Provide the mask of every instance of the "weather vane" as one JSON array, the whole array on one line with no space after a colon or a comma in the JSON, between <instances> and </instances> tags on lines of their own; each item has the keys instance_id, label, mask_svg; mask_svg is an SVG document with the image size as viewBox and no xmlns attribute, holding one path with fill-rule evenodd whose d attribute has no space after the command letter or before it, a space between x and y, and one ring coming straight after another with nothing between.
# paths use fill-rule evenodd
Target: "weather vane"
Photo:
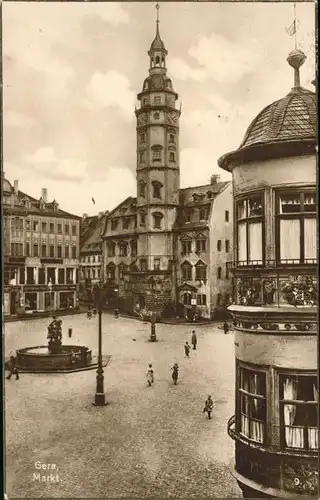
<instances>
[{"instance_id":1,"label":"weather vane","mask_svg":"<svg viewBox=\"0 0 320 500\"><path fill-rule=\"evenodd\" d=\"M159 3L156 4L157 14L157 23L159 23L159 11L160 7Z\"/></svg>"}]
</instances>

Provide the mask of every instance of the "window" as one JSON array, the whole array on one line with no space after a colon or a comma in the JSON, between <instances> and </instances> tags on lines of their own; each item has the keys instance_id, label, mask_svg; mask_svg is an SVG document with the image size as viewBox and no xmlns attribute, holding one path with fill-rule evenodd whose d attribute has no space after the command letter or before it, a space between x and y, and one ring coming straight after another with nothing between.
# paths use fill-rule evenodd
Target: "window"
<instances>
[{"instance_id":1,"label":"window","mask_svg":"<svg viewBox=\"0 0 320 500\"><path fill-rule=\"evenodd\" d=\"M315 191L300 193L294 192L291 194L280 194L277 198L277 214L276 239L277 259L286 263L313 263L317 257L317 229L316 206L316 195Z\"/></svg>"},{"instance_id":2,"label":"window","mask_svg":"<svg viewBox=\"0 0 320 500\"><path fill-rule=\"evenodd\" d=\"M154 258L154 270L160 270L160 258Z\"/></svg>"},{"instance_id":3,"label":"window","mask_svg":"<svg viewBox=\"0 0 320 500\"><path fill-rule=\"evenodd\" d=\"M57 226L57 230L60 235L62 232L62 224L58 224Z\"/></svg>"},{"instance_id":4,"label":"window","mask_svg":"<svg viewBox=\"0 0 320 500\"><path fill-rule=\"evenodd\" d=\"M119 245L119 250L120 256L127 256L127 243L123 242L120 242Z\"/></svg>"},{"instance_id":5,"label":"window","mask_svg":"<svg viewBox=\"0 0 320 500\"><path fill-rule=\"evenodd\" d=\"M186 223L190 223L191 221L192 211L190 210L186 210L184 214L185 216L185 221Z\"/></svg>"},{"instance_id":6,"label":"window","mask_svg":"<svg viewBox=\"0 0 320 500\"><path fill-rule=\"evenodd\" d=\"M108 253L108 257L113 257L115 254L115 250L116 246L114 242L109 242L107 246Z\"/></svg>"},{"instance_id":7,"label":"window","mask_svg":"<svg viewBox=\"0 0 320 500\"><path fill-rule=\"evenodd\" d=\"M230 274L229 267L228 263L226 263L225 276L226 279L229 279L230 278Z\"/></svg>"},{"instance_id":8,"label":"window","mask_svg":"<svg viewBox=\"0 0 320 500\"><path fill-rule=\"evenodd\" d=\"M229 222L229 211L227 210L225 210L225 222Z\"/></svg>"},{"instance_id":9,"label":"window","mask_svg":"<svg viewBox=\"0 0 320 500\"><path fill-rule=\"evenodd\" d=\"M145 259L140 259L140 270L143 272L147 271L147 260Z\"/></svg>"},{"instance_id":10,"label":"window","mask_svg":"<svg viewBox=\"0 0 320 500\"><path fill-rule=\"evenodd\" d=\"M119 267L119 279L122 280L124 276L124 272L125 266L122 264L120 264Z\"/></svg>"},{"instance_id":11,"label":"window","mask_svg":"<svg viewBox=\"0 0 320 500\"><path fill-rule=\"evenodd\" d=\"M44 243L44 245L42 245L41 252L42 257L46 257L47 251L46 252L47 248L47 247Z\"/></svg>"},{"instance_id":12,"label":"window","mask_svg":"<svg viewBox=\"0 0 320 500\"><path fill-rule=\"evenodd\" d=\"M196 253L199 253L206 252L206 238L204 237L197 237L196 240Z\"/></svg>"},{"instance_id":13,"label":"window","mask_svg":"<svg viewBox=\"0 0 320 500\"><path fill-rule=\"evenodd\" d=\"M146 139L146 135L145 133L141 133L140 136L140 143L145 143Z\"/></svg>"},{"instance_id":14,"label":"window","mask_svg":"<svg viewBox=\"0 0 320 500\"><path fill-rule=\"evenodd\" d=\"M26 221L26 230L30 230L30 221L28 218Z\"/></svg>"},{"instance_id":15,"label":"window","mask_svg":"<svg viewBox=\"0 0 320 500\"><path fill-rule=\"evenodd\" d=\"M140 181L139 186L139 192L140 196L143 196L144 198L145 194L145 183L144 181Z\"/></svg>"},{"instance_id":16,"label":"window","mask_svg":"<svg viewBox=\"0 0 320 500\"><path fill-rule=\"evenodd\" d=\"M145 98L143 100L143 105L147 105L148 104L148 100L149 99ZM148 84L146 84L146 88L148 88Z\"/></svg>"},{"instance_id":17,"label":"window","mask_svg":"<svg viewBox=\"0 0 320 500\"><path fill-rule=\"evenodd\" d=\"M206 306L206 295L204 294L198 294L197 297L197 305L202 306Z\"/></svg>"},{"instance_id":18,"label":"window","mask_svg":"<svg viewBox=\"0 0 320 500\"><path fill-rule=\"evenodd\" d=\"M68 224L65 224L65 234L69 234L70 228Z\"/></svg>"},{"instance_id":19,"label":"window","mask_svg":"<svg viewBox=\"0 0 320 500\"><path fill-rule=\"evenodd\" d=\"M154 99L154 104L157 105L161 104L161 97L159 96L155 96Z\"/></svg>"},{"instance_id":20,"label":"window","mask_svg":"<svg viewBox=\"0 0 320 500\"><path fill-rule=\"evenodd\" d=\"M141 213L140 216L140 224L141 226L145 226L146 222L146 215L143 213Z\"/></svg>"},{"instance_id":21,"label":"window","mask_svg":"<svg viewBox=\"0 0 320 500\"><path fill-rule=\"evenodd\" d=\"M237 202L237 210L236 214L237 218L237 241L238 261L243 263L254 262L262 263L263 255L262 242L263 220L264 211L262 195L256 195L249 198L241 200Z\"/></svg>"},{"instance_id":22,"label":"window","mask_svg":"<svg viewBox=\"0 0 320 500\"><path fill-rule=\"evenodd\" d=\"M155 120L158 120L160 117L160 113L158 112L154 112L153 116Z\"/></svg>"},{"instance_id":23,"label":"window","mask_svg":"<svg viewBox=\"0 0 320 500\"><path fill-rule=\"evenodd\" d=\"M53 234L54 232L54 223L50 223L50 227L49 230L50 228L50 233Z\"/></svg>"},{"instance_id":24,"label":"window","mask_svg":"<svg viewBox=\"0 0 320 500\"><path fill-rule=\"evenodd\" d=\"M217 296L217 305L220 306L222 305L222 295L219 293Z\"/></svg>"},{"instance_id":25,"label":"window","mask_svg":"<svg viewBox=\"0 0 320 500\"><path fill-rule=\"evenodd\" d=\"M192 265L188 262L184 262L181 266L181 270L182 278L184 281L192 281Z\"/></svg>"},{"instance_id":26,"label":"window","mask_svg":"<svg viewBox=\"0 0 320 500\"><path fill-rule=\"evenodd\" d=\"M229 253L230 251L230 242L229 240L225 240L225 249L226 253Z\"/></svg>"},{"instance_id":27,"label":"window","mask_svg":"<svg viewBox=\"0 0 320 500\"><path fill-rule=\"evenodd\" d=\"M77 248L78 247L74 246L72 248L72 258L75 259L77 258Z\"/></svg>"},{"instance_id":28,"label":"window","mask_svg":"<svg viewBox=\"0 0 320 500\"><path fill-rule=\"evenodd\" d=\"M63 247L59 246L57 248L57 256L58 258L62 258L62 248Z\"/></svg>"},{"instance_id":29,"label":"window","mask_svg":"<svg viewBox=\"0 0 320 500\"><path fill-rule=\"evenodd\" d=\"M222 269L223 268L219 267L217 269L217 278L220 279L222 278Z\"/></svg>"},{"instance_id":30,"label":"window","mask_svg":"<svg viewBox=\"0 0 320 500\"><path fill-rule=\"evenodd\" d=\"M49 256L52 258L54 258L55 254L54 249L55 251L54 246L55 245L50 245L49 248Z\"/></svg>"},{"instance_id":31,"label":"window","mask_svg":"<svg viewBox=\"0 0 320 500\"><path fill-rule=\"evenodd\" d=\"M21 243L11 243L11 255L16 256L23 256L23 244Z\"/></svg>"},{"instance_id":32,"label":"window","mask_svg":"<svg viewBox=\"0 0 320 500\"><path fill-rule=\"evenodd\" d=\"M161 199L161 184L157 182L154 182L153 185L153 197L156 198Z\"/></svg>"},{"instance_id":33,"label":"window","mask_svg":"<svg viewBox=\"0 0 320 500\"><path fill-rule=\"evenodd\" d=\"M41 229L42 227L42 232L46 232L47 230L47 226L46 222L42 222Z\"/></svg>"},{"instance_id":34,"label":"window","mask_svg":"<svg viewBox=\"0 0 320 500\"><path fill-rule=\"evenodd\" d=\"M30 243L27 242L26 245L26 256L30 256Z\"/></svg>"},{"instance_id":35,"label":"window","mask_svg":"<svg viewBox=\"0 0 320 500\"><path fill-rule=\"evenodd\" d=\"M76 225L72 225L72 235L75 236L77 235L77 226Z\"/></svg>"},{"instance_id":36,"label":"window","mask_svg":"<svg viewBox=\"0 0 320 500\"><path fill-rule=\"evenodd\" d=\"M59 268L58 271L58 283L60 284L64 284L65 282L65 269L63 268Z\"/></svg>"},{"instance_id":37,"label":"window","mask_svg":"<svg viewBox=\"0 0 320 500\"><path fill-rule=\"evenodd\" d=\"M169 158L170 162L175 162L175 154L174 152L170 152Z\"/></svg>"},{"instance_id":38,"label":"window","mask_svg":"<svg viewBox=\"0 0 320 500\"><path fill-rule=\"evenodd\" d=\"M129 228L130 220L129 218L124 218L123 221L123 229L127 229Z\"/></svg>"},{"instance_id":39,"label":"window","mask_svg":"<svg viewBox=\"0 0 320 500\"><path fill-rule=\"evenodd\" d=\"M112 263L110 263L106 268L106 273L107 279L114 281L115 280L115 276L116 268L114 264Z\"/></svg>"},{"instance_id":40,"label":"window","mask_svg":"<svg viewBox=\"0 0 320 500\"><path fill-rule=\"evenodd\" d=\"M163 215L159 213L155 213L154 215L153 213L153 227L156 229L161 229L161 223L163 216Z\"/></svg>"},{"instance_id":41,"label":"window","mask_svg":"<svg viewBox=\"0 0 320 500\"><path fill-rule=\"evenodd\" d=\"M111 230L115 230L117 229L118 221L116 219L112 219L114 220L111 220Z\"/></svg>"},{"instance_id":42,"label":"window","mask_svg":"<svg viewBox=\"0 0 320 500\"><path fill-rule=\"evenodd\" d=\"M218 240L217 243L217 251L221 251L221 240Z\"/></svg>"},{"instance_id":43,"label":"window","mask_svg":"<svg viewBox=\"0 0 320 500\"><path fill-rule=\"evenodd\" d=\"M36 268L31 267L27 267L26 270L27 270L26 279L26 284L29 285L35 284L35 270Z\"/></svg>"},{"instance_id":44,"label":"window","mask_svg":"<svg viewBox=\"0 0 320 500\"><path fill-rule=\"evenodd\" d=\"M175 135L173 134L169 134L169 143L175 143Z\"/></svg>"},{"instance_id":45,"label":"window","mask_svg":"<svg viewBox=\"0 0 320 500\"><path fill-rule=\"evenodd\" d=\"M69 258L70 253L69 250L69 245L66 245L65 248L65 258Z\"/></svg>"},{"instance_id":46,"label":"window","mask_svg":"<svg viewBox=\"0 0 320 500\"><path fill-rule=\"evenodd\" d=\"M318 449L318 412L319 390L317 380L317 376L303 375L280 375L280 397L282 441L284 447L314 450Z\"/></svg>"},{"instance_id":47,"label":"window","mask_svg":"<svg viewBox=\"0 0 320 500\"><path fill-rule=\"evenodd\" d=\"M137 242L135 241L131 241L130 245L131 247L131 256L136 256L137 252Z\"/></svg>"},{"instance_id":48,"label":"window","mask_svg":"<svg viewBox=\"0 0 320 500\"><path fill-rule=\"evenodd\" d=\"M140 163L144 163L145 161L145 151L140 151L139 154L139 159Z\"/></svg>"},{"instance_id":49,"label":"window","mask_svg":"<svg viewBox=\"0 0 320 500\"><path fill-rule=\"evenodd\" d=\"M199 220L201 221L206 220L207 216L207 212L206 209L200 209L199 212Z\"/></svg>"},{"instance_id":50,"label":"window","mask_svg":"<svg viewBox=\"0 0 320 500\"><path fill-rule=\"evenodd\" d=\"M257 372L240 367L240 385L239 389L240 411L240 433L252 440L258 442L263 443L264 439L266 419L266 375L262 372Z\"/></svg>"},{"instance_id":51,"label":"window","mask_svg":"<svg viewBox=\"0 0 320 500\"><path fill-rule=\"evenodd\" d=\"M33 249L33 255L34 257L38 257L39 255L39 249L38 244L34 244Z\"/></svg>"},{"instance_id":52,"label":"window","mask_svg":"<svg viewBox=\"0 0 320 500\"><path fill-rule=\"evenodd\" d=\"M72 268L66 268L66 284L72 284L74 283L73 276L74 272L73 274L74 269Z\"/></svg>"},{"instance_id":53,"label":"window","mask_svg":"<svg viewBox=\"0 0 320 500\"><path fill-rule=\"evenodd\" d=\"M205 282L207 278L207 266L201 261L199 261L196 265L196 280L203 281Z\"/></svg>"},{"instance_id":54,"label":"window","mask_svg":"<svg viewBox=\"0 0 320 500\"><path fill-rule=\"evenodd\" d=\"M152 154L152 159L154 162L159 161L161 161L161 151L153 151Z\"/></svg>"},{"instance_id":55,"label":"window","mask_svg":"<svg viewBox=\"0 0 320 500\"><path fill-rule=\"evenodd\" d=\"M191 240L184 240L181 242L182 250L182 255L186 255L191 253L192 249L191 242L192 244Z\"/></svg>"}]
</instances>

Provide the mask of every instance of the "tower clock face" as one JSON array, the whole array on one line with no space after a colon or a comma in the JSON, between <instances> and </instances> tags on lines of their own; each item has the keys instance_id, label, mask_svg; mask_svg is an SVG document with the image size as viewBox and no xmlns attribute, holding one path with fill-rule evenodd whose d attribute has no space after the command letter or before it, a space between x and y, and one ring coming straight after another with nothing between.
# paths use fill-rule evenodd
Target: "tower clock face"
<instances>
[{"instance_id":1,"label":"tower clock face","mask_svg":"<svg viewBox=\"0 0 320 500\"><path fill-rule=\"evenodd\" d=\"M147 114L145 113L140 113L142 114L138 115L137 122L138 126L143 126L147 124Z\"/></svg>"},{"instance_id":2,"label":"tower clock face","mask_svg":"<svg viewBox=\"0 0 320 500\"><path fill-rule=\"evenodd\" d=\"M178 116L174 113L168 113L168 124L176 126L178 123Z\"/></svg>"}]
</instances>

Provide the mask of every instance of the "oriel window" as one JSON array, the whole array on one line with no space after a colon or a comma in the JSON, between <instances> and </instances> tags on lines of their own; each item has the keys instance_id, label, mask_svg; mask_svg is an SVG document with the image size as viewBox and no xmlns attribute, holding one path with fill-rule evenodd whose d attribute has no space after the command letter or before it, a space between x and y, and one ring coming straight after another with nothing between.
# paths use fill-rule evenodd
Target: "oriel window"
<instances>
[{"instance_id":1,"label":"oriel window","mask_svg":"<svg viewBox=\"0 0 320 500\"><path fill-rule=\"evenodd\" d=\"M243 264L252 263L261 264L263 259L263 248L262 243L264 214L263 195L256 195L238 201L236 214L238 262Z\"/></svg>"},{"instance_id":2,"label":"oriel window","mask_svg":"<svg viewBox=\"0 0 320 500\"><path fill-rule=\"evenodd\" d=\"M239 368L240 376L239 393L240 409L240 433L255 442L263 443L265 436L266 414L266 376L265 372L258 372L241 367Z\"/></svg>"}]
</instances>

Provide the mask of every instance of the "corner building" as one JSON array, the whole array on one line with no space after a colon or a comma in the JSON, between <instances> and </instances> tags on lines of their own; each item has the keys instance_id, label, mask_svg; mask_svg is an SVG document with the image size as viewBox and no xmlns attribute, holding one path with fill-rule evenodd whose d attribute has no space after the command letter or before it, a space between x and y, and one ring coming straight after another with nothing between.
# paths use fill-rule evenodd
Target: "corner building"
<instances>
[{"instance_id":1,"label":"corner building","mask_svg":"<svg viewBox=\"0 0 320 500\"><path fill-rule=\"evenodd\" d=\"M145 310L168 315L177 313L178 308L182 316L189 312L209 318L217 302L221 307L231 294L231 279L227 276L226 262L230 255L232 244L232 225L228 215L232 213L232 197L231 182L219 182L218 176L213 176L210 184L186 189L180 189L179 125L181 111L177 105L178 96L167 73L166 61L168 53L159 35L159 21L157 21L156 36L148 52L150 64L149 75L144 81L142 90L138 95L139 106L136 110L137 156L136 178L137 184L137 198L130 197L108 214L104 235L104 283L109 292L108 303L118 303L121 309L138 312ZM210 246L210 228L215 238L223 237L219 259L210 258L216 245ZM217 279L210 267L214 260L222 270ZM223 215L222 229L216 225L218 209ZM210 279L218 281L212 289ZM214 298L210 290L215 290Z\"/></svg>"},{"instance_id":2,"label":"corner building","mask_svg":"<svg viewBox=\"0 0 320 500\"><path fill-rule=\"evenodd\" d=\"M228 431L231 438L235 440L235 460L230 470L237 480L245 498L277 497L286 498L318 497L318 423L319 389L317 374L317 333L318 329L317 262L316 145L316 94L300 86L300 68L306 57L300 50L293 50L287 60L294 70L294 86L286 96L266 107L252 122L239 149L228 153L219 160L220 167L232 172L234 188L234 261L232 267L234 279L234 304L228 308L233 316L235 335L236 378L235 397L235 415L229 419Z\"/></svg>"}]
</instances>

